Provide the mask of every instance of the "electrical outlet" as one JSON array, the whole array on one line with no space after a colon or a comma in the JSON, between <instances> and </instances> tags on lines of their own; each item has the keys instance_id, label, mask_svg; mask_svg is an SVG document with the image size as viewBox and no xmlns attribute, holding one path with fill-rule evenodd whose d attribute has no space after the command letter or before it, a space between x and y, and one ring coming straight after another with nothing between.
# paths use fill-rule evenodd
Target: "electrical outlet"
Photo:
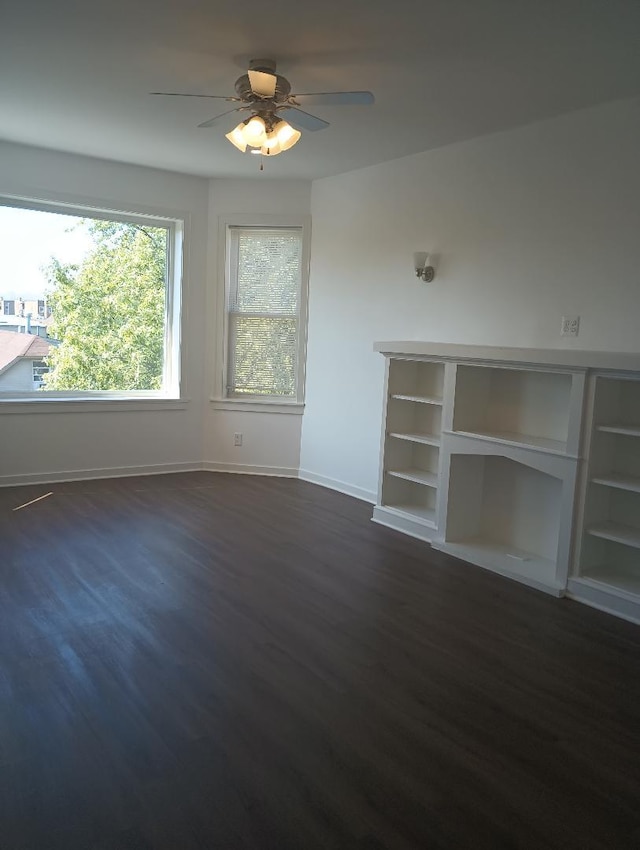
<instances>
[{"instance_id":1,"label":"electrical outlet","mask_svg":"<svg viewBox=\"0 0 640 850\"><path fill-rule=\"evenodd\" d=\"M561 323L561 336L566 337L577 337L579 333L580 320L580 316L568 317L563 316Z\"/></svg>"},{"instance_id":2,"label":"electrical outlet","mask_svg":"<svg viewBox=\"0 0 640 850\"><path fill-rule=\"evenodd\" d=\"M234 433L234 446L238 447L243 445L243 434L239 432L235 432L237 433Z\"/></svg>"}]
</instances>

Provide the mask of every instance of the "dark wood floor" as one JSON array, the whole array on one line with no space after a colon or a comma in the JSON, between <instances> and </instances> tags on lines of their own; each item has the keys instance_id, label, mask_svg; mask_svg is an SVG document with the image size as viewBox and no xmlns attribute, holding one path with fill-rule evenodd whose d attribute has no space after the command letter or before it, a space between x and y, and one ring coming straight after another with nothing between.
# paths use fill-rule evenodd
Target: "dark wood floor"
<instances>
[{"instance_id":1,"label":"dark wood floor","mask_svg":"<svg viewBox=\"0 0 640 850\"><path fill-rule=\"evenodd\" d=\"M425 545L370 523L371 506L316 486L292 480L198 473L0 490L0 847L4 850L178 850L197 848L300 850L430 850L434 848L640 848L640 628L569 601L558 600L438 554ZM16 513L12 508L51 489L54 495Z\"/></svg>"}]
</instances>

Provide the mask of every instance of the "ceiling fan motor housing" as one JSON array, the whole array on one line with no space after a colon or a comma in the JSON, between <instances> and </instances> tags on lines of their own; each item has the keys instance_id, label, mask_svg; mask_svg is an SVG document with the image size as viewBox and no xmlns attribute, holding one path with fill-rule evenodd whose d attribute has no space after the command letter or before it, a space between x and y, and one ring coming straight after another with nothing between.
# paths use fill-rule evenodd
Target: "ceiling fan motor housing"
<instances>
[{"instance_id":1,"label":"ceiling fan motor housing","mask_svg":"<svg viewBox=\"0 0 640 850\"><path fill-rule=\"evenodd\" d=\"M272 98L262 98L254 93L248 73L243 75L238 78L235 83L235 90L237 95L245 102L253 103L266 100L270 100L277 104L286 102L291 92L291 86L288 80L275 72L276 64L274 60L268 59L255 59L250 61L250 66L249 70L256 71L275 76L276 80L275 92Z\"/></svg>"}]
</instances>

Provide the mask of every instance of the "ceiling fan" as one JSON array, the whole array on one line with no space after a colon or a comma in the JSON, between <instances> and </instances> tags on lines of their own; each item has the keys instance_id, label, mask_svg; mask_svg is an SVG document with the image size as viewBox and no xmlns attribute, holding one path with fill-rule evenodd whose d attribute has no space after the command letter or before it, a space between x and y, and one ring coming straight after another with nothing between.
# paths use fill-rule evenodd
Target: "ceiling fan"
<instances>
[{"instance_id":1,"label":"ceiling fan","mask_svg":"<svg viewBox=\"0 0 640 850\"><path fill-rule=\"evenodd\" d=\"M153 95L180 97L198 97L218 99L240 104L198 125L201 129L211 127L221 119L238 112L249 114L225 137L243 153L249 147L252 152L273 156L293 147L301 137L300 130L319 131L329 126L329 122L303 110L301 106L369 105L374 103L374 95L368 91L326 92L298 94L292 94L290 82L284 77L276 73L276 62L271 59L253 59L247 72L235 81L236 96L208 95L167 92L152 92Z\"/></svg>"}]
</instances>

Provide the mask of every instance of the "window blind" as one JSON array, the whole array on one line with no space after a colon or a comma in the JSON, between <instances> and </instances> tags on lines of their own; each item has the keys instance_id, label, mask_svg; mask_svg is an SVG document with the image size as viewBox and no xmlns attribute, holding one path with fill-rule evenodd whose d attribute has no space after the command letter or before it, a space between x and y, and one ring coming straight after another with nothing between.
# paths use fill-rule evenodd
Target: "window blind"
<instances>
[{"instance_id":1,"label":"window blind","mask_svg":"<svg viewBox=\"0 0 640 850\"><path fill-rule=\"evenodd\" d=\"M228 351L227 392L229 396L247 395L287 397L296 397L299 340L301 286L302 232L297 228L245 228L235 227L230 229L228 311Z\"/></svg>"}]
</instances>

